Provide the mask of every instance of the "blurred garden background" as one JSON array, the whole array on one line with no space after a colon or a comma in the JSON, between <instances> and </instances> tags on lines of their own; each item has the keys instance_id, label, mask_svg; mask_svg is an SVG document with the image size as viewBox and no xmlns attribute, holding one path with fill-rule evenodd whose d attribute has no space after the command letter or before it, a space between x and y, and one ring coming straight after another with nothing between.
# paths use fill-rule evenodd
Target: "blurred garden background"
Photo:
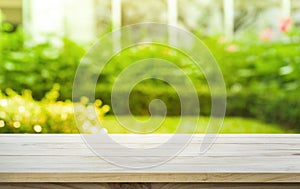
<instances>
[{"instance_id":1,"label":"blurred garden background","mask_svg":"<svg viewBox=\"0 0 300 189\"><path fill-rule=\"evenodd\" d=\"M72 88L74 76L81 59L95 41L110 32L123 26L143 22L155 22L173 25L192 32L204 42L216 58L225 80L227 92L227 110L221 133L300 133L300 0L251 0L143 0L139 1L119 0L0 0L0 133L77 133L72 104ZM119 72L127 66L143 58L158 57L173 62L187 72L196 86L201 108L200 120L197 132L204 132L209 120L211 101L210 90L203 74L199 73L190 59L178 51L161 46L149 46L145 45L128 49L113 58L100 77L95 92L97 100L91 101L84 96L74 104L87 110L82 116L92 123L94 119L99 119L109 133L131 133L116 122L111 106L111 88ZM180 118L180 102L174 89L162 82L152 80L140 83L134 87L130 97L130 107L133 114L139 119L143 120L150 116L148 106L152 99L161 99L167 104L168 116L161 126L154 133L173 133ZM98 118L89 118L88 112L91 108L96 110ZM187 129L186 133L192 132Z\"/></svg>"}]
</instances>

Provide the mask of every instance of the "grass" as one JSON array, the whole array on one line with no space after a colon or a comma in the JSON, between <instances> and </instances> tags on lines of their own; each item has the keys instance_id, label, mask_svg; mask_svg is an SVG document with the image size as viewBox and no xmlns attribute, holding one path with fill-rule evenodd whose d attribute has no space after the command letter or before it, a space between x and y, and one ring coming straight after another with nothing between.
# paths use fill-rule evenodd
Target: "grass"
<instances>
[{"instance_id":1,"label":"grass","mask_svg":"<svg viewBox=\"0 0 300 189\"><path fill-rule=\"evenodd\" d=\"M147 122L148 117L136 117L137 120L143 121L145 122L141 124L137 124L133 121L127 116L120 116L119 119L122 120L126 127L124 127L117 121L116 117L112 116L105 116L101 126L108 130L108 133L172 133L176 132L180 119L180 117L168 117L160 124L159 124L161 117L154 117L153 121ZM228 117L224 119L224 121L220 133L237 133L235 134L244 133L297 133L291 130L286 130L277 125L269 124L258 121L253 119L249 119L236 117ZM200 117L196 129L196 133L204 133L207 127L209 121L209 117ZM192 126L196 124L188 124L182 129L177 133L193 133L194 127ZM184 117L185 122L189 123L193 122L193 117Z\"/></svg>"}]
</instances>

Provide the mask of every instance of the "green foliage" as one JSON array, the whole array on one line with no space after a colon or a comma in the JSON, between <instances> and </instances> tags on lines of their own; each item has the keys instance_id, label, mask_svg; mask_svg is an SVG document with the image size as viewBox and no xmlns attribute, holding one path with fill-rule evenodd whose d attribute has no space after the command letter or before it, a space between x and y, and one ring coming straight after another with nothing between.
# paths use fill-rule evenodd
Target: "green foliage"
<instances>
[{"instance_id":1,"label":"green foliage","mask_svg":"<svg viewBox=\"0 0 300 189\"><path fill-rule=\"evenodd\" d=\"M129 48L124 50L115 56L107 63L102 72L99 80L103 83L108 85L112 85L119 74L126 68L130 65L139 61L146 59L152 59L150 58L160 59L168 62L173 63L180 68L190 77L199 83L206 84L205 78L203 73L197 69L197 67L190 58L177 49L169 48L171 47L155 44L143 44L145 45L140 45ZM156 70L163 73L165 78L172 78L176 80L176 76L180 76L180 73L174 72L170 72L169 67L163 67L163 66ZM151 84L157 86L157 80L148 80L145 84ZM147 72L141 74L147 74Z\"/></svg>"},{"instance_id":2,"label":"green foliage","mask_svg":"<svg viewBox=\"0 0 300 189\"><path fill-rule=\"evenodd\" d=\"M265 42L252 37L246 40L238 40L233 42L221 43L216 40L209 44L218 61L223 73L227 87L228 102L227 105L227 115L247 117L254 117L264 121L280 124L284 127L300 130L300 118L299 113L300 103L297 97L300 93L300 80L299 76L300 72L300 48L299 44L300 40L300 32L295 30L287 34L280 40L272 42ZM235 50L231 52L228 48L235 45Z\"/></svg>"},{"instance_id":3,"label":"green foliage","mask_svg":"<svg viewBox=\"0 0 300 189\"><path fill-rule=\"evenodd\" d=\"M95 121L88 117L87 113L89 108L94 108L97 113L98 117L94 118L93 119L102 120L106 112L109 111L109 106L106 105L102 106L102 101L97 100L93 103L87 103L83 97L82 101L74 104L70 100L62 101L57 101L59 94L60 85L55 84L51 90L47 92L45 96L40 102L33 99L30 90L23 90L22 95L20 95L11 89L10 88L6 89L5 93L0 91L0 133L78 133L74 116L73 105L81 107L84 111L77 116L82 117L90 122ZM90 128L86 128L86 132L91 132Z\"/></svg>"},{"instance_id":4,"label":"green foliage","mask_svg":"<svg viewBox=\"0 0 300 189\"><path fill-rule=\"evenodd\" d=\"M61 86L61 99L71 98L71 89L75 72L81 58L85 53L84 49L80 47L73 42L67 39L63 39L61 45L55 44L53 38L50 38L49 41L41 44L29 45L30 41L24 42L22 32L18 30L19 31L13 33L1 32L0 37L1 50L0 55L0 90L4 90L7 88L12 88L19 93L24 89L31 89L33 93L34 98L41 99L44 95L55 83L59 83Z\"/></svg>"},{"instance_id":5,"label":"green foliage","mask_svg":"<svg viewBox=\"0 0 300 189\"><path fill-rule=\"evenodd\" d=\"M209 88L205 79L204 74L200 72L196 65L192 61L192 60L178 50L159 45L142 45L127 49L114 57L110 61L104 68L99 78L98 84L96 88L96 95L101 96L105 103L111 105L111 93L113 84L120 73L130 65L138 61L149 58L161 59L175 64L185 72L186 74L192 81L196 87L196 91L199 95L199 99L201 102L201 110L203 115L209 115L210 111L210 101ZM129 88L133 87L130 95L129 103L131 112L135 115L149 115L149 105L152 100L159 99L163 101L167 106L167 115L172 116L179 115L181 114L180 99L175 89L167 83L157 79L148 79L142 81L136 85L132 86L126 83L118 89L118 93L116 96L121 97L117 101L121 103L125 100L121 98L123 95ZM164 78L170 78L174 81L182 79L181 73L170 71L169 67L155 68L157 72L162 72ZM186 99L185 101L185 105L189 111L189 115L194 115L196 110L195 110L193 102ZM185 86L183 82L175 86L180 90L183 91ZM149 74L146 70L154 69L149 67L138 74L145 74L145 78ZM187 92L184 92L184 98L188 98ZM126 110L120 113L126 114Z\"/></svg>"},{"instance_id":6,"label":"green foliage","mask_svg":"<svg viewBox=\"0 0 300 189\"><path fill-rule=\"evenodd\" d=\"M154 86L150 84L143 85L142 83L133 88L130 94L129 99L129 103L130 109L132 114L137 115L150 115L149 110L149 105L152 100L159 99L163 101L166 105L167 111L167 116L177 116L181 114L181 108L179 96L176 92L172 87L168 86L163 87L163 85L159 86ZM200 103L200 107L201 115L207 116L210 114L211 102L211 98L209 94L202 92L198 90L198 99ZM111 106L111 91L109 87L103 86L104 87L99 87L96 93L101 94L101 97L105 103ZM195 115L196 111L193 102L186 99L180 99L186 102L184 105L188 111L186 112L190 115ZM115 95L120 97L119 102L123 101L122 96L122 90ZM126 114L127 110L124 110L121 114ZM189 98L187 93L183 98ZM108 112L111 114L114 112Z\"/></svg>"},{"instance_id":7,"label":"green foliage","mask_svg":"<svg viewBox=\"0 0 300 189\"><path fill-rule=\"evenodd\" d=\"M227 115L257 118L264 121L280 124L284 127L300 130L300 103L298 99L300 92L300 36L299 31L294 30L283 36L281 40L265 42L253 35L245 36L235 41L227 41L221 38L213 37L201 38L212 52L216 58L223 73L227 89ZM58 45L50 37L47 43L32 45L29 39L24 36L20 30L10 33L8 24L0 34L0 90L11 88L19 93L24 89L31 89L33 98L38 100L42 99L55 83L59 83L61 87L61 93L58 99L62 100L71 99L72 85L76 69L85 50L70 40L62 39L62 44ZM141 45L124 51L115 57L108 63L99 79L96 88L96 97L103 99L104 103L110 105L111 88L117 76L125 67L138 60L149 58L161 58L174 63L185 71L196 85L201 107L201 115L210 115L210 92L203 74L198 71L192 61L179 51L158 45L154 46ZM149 80L134 87L130 97L131 111L136 115L149 115L148 106L152 99L161 98L167 105L168 115L180 115L180 104L176 91L164 83L160 83L156 80ZM176 74L163 70L167 75L176 78ZM186 104L190 109L193 114L192 104Z\"/></svg>"},{"instance_id":8,"label":"green foliage","mask_svg":"<svg viewBox=\"0 0 300 189\"><path fill-rule=\"evenodd\" d=\"M288 130L284 129L277 125L271 124L267 124L256 120L244 118L226 117L222 127L220 133L233 133L237 134L254 133L297 133L293 130ZM146 126L142 128L138 128L134 127L134 123L130 124L132 120L124 116L120 119L124 120L128 120L125 122L128 123L127 129L123 126L117 121L116 117L112 116L106 116L103 121L102 126L107 129L108 133L130 133L128 129L141 130L156 127L153 122L149 122ZM165 119L162 123L153 133L173 133L177 132L182 133L192 133L194 132L193 128L186 127L178 132L178 126L182 117L175 116L175 117L170 116ZM201 116L198 122L197 127L195 133L203 133L206 131L210 118L205 116ZM148 121L149 117L141 116L137 116L135 119ZM188 121L189 120L194 120L194 117L184 117L184 120ZM151 118L161 120L161 117L155 117Z\"/></svg>"}]
</instances>

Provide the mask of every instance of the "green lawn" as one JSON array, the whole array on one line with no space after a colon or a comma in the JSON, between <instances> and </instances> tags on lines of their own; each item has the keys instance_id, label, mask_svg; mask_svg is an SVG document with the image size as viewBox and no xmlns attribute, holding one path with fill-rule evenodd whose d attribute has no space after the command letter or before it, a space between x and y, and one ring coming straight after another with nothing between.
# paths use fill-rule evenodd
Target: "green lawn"
<instances>
[{"instance_id":1,"label":"green lawn","mask_svg":"<svg viewBox=\"0 0 300 189\"><path fill-rule=\"evenodd\" d=\"M248 119L236 117L226 117L224 121L223 125L221 129L221 133L295 133L295 131L287 130L283 129L277 125L268 124L252 119ZM150 133L148 132L157 133L174 133L180 120L180 117L167 117L161 124L157 124L158 126L154 125L153 122L146 123L141 127L139 123L135 125L127 116L122 116L121 119L126 121L126 125L130 126L129 130L137 130L141 133ZM135 133L130 131L117 122L116 118L113 116L105 116L102 126L108 130L108 133ZM197 127L197 133L202 133L206 130L209 119L208 117L200 117ZM185 127L181 133L192 133L192 125ZM147 117L135 117L139 120L143 120L144 121L148 119ZM192 117L185 117L184 120L192 120ZM154 122L159 121L160 117L155 117Z\"/></svg>"}]
</instances>

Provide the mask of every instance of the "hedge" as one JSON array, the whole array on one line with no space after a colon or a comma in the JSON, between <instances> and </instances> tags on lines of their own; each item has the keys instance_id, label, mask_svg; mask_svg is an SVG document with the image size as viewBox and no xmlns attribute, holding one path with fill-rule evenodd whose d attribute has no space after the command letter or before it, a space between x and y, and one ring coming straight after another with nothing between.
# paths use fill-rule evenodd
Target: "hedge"
<instances>
[{"instance_id":1,"label":"hedge","mask_svg":"<svg viewBox=\"0 0 300 189\"><path fill-rule=\"evenodd\" d=\"M224 41L217 37L206 37L200 36L212 51L218 62L225 79L227 91L227 116L235 116L252 117L269 122L277 123L285 127L296 128L300 127L299 102L298 98L300 85L300 42L299 33L295 30L284 35L282 40L266 42L252 36L245 37L245 40L241 39L234 41ZM5 31L5 26L0 36L1 51L0 64L0 90L11 88L20 94L23 89L30 89L35 100L41 100L46 92L50 90L55 83L59 83L61 87L61 94L58 99L63 101L72 97L72 86L75 73L80 60L87 50L79 45L67 39L60 39L62 43L58 45L53 42L53 38L50 37L48 42L41 44L32 44L20 30L12 33ZM102 99L105 104L111 105L110 98L110 89L116 76L124 67L137 60L149 57L159 57L175 63L188 72L193 82L200 83L203 88L197 88L199 101L201 105L200 110L203 115L209 115L211 100L205 78L195 67L188 58L176 51L157 46L152 47L142 46L134 49L130 49L115 57L100 78L101 82L96 88L96 97ZM149 115L148 104L153 99L160 98L168 105L168 115L180 115L179 99L174 90L158 86L150 80L145 87L137 87L132 91L130 103L132 112L137 115ZM193 114L193 104L186 104L190 109L190 113Z\"/></svg>"}]
</instances>

